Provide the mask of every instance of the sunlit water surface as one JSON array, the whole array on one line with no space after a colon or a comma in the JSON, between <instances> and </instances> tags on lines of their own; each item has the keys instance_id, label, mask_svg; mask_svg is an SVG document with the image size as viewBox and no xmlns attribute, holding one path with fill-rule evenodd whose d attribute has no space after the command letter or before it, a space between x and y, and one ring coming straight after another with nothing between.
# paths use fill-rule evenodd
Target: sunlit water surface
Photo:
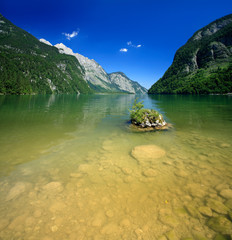
<instances>
[{"instance_id":1,"label":"sunlit water surface","mask_svg":"<svg viewBox=\"0 0 232 240\"><path fill-rule=\"evenodd\" d=\"M145 132L133 132L128 125L129 111L136 96L132 95L100 95L82 96L52 95L50 96L0 96L0 239L33 239L50 240L68 239L72 240L91 239L126 239L171 239L213 239L220 233L227 239L232 235L230 228L232 210L232 96L139 96L139 100L143 100L145 107L156 109L162 113L165 120L174 126L167 131ZM134 148L141 145L157 145L165 151L165 155L149 161L134 158L131 153ZM223 223L218 223L218 216Z\"/></svg>"}]
</instances>

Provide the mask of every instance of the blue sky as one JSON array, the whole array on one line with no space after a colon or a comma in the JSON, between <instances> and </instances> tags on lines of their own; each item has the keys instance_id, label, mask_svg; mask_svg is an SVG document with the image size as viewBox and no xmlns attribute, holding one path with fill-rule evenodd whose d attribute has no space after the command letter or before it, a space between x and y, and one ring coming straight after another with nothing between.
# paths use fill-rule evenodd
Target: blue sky
<instances>
[{"instance_id":1,"label":"blue sky","mask_svg":"<svg viewBox=\"0 0 232 240\"><path fill-rule=\"evenodd\" d=\"M22 28L38 38L44 38L54 44L59 43L63 43L77 52L89 58L96 60L108 73L116 71L122 71L131 79L136 81L148 88L161 77L171 64L175 53L178 48L185 44L188 39L192 36L194 32L211 22L225 15L232 13L232 0L184 0L158 0L77 0L68 0L64 1L58 0L0 0L0 12L16 25Z\"/></svg>"}]
</instances>

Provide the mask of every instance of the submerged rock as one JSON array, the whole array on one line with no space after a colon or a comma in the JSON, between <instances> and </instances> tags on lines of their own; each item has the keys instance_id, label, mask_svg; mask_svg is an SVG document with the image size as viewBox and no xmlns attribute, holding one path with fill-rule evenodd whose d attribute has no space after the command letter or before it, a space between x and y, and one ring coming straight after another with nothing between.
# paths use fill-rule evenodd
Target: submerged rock
<instances>
[{"instance_id":1,"label":"submerged rock","mask_svg":"<svg viewBox=\"0 0 232 240\"><path fill-rule=\"evenodd\" d=\"M224 217L220 216L218 217L214 217L210 219L207 223L208 227L209 227L215 231L223 234L232 234L232 222L230 221L226 218Z\"/></svg>"},{"instance_id":2,"label":"submerged rock","mask_svg":"<svg viewBox=\"0 0 232 240\"><path fill-rule=\"evenodd\" d=\"M228 208L232 209L232 199L228 200L225 202L225 204Z\"/></svg>"},{"instance_id":3,"label":"submerged rock","mask_svg":"<svg viewBox=\"0 0 232 240\"><path fill-rule=\"evenodd\" d=\"M203 206L202 206L198 208L199 212L205 216L211 217L212 215L212 211L209 207Z\"/></svg>"},{"instance_id":4,"label":"submerged rock","mask_svg":"<svg viewBox=\"0 0 232 240\"><path fill-rule=\"evenodd\" d=\"M166 236L163 235L163 236L158 237L158 240L167 240Z\"/></svg>"},{"instance_id":5,"label":"submerged rock","mask_svg":"<svg viewBox=\"0 0 232 240\"><path fill-rule=\"evenodd\" d=\"M118 233L119 229L119 226L113 223L109 223L104 226L103 227L100 232L101 232L101 234L109 235L112 234Z\"/></svg>"},{"instance_id":6,"label":"submerged rock","mask_svg":"<svg viewBox=\"0 0 232 240\"><path fill-rule=\"evenodd\" d=\"M19 182L15 184L14 187L11 188L6 198L6 201L8 201L16 198L24 192L25 192L26 188L26 183L22 182Z\"/></svg>"},{"instance_id":7,"label":"submerged rock","mask_svg":"<svg viewBox=\"0 0 232 240\"><path fill-rule=\"evenodd\" d=\"M165 156L166 152L161 148L155 145L142 145L134 147L131 153L132 156L139 161L148 161L160 158L164 156Z\"/></svg>"},{"instance_id":8,"label":"submerged rock","mask_svg":"<svg viewBox=\"0 0 232 240\"><path fill-rule=\"evenodd\" d=\"M9 221L6 219L0 219L0 231L7 227L9 225Z\"/></svg>"},{"instance_id":9,"label":"submerged rock","mask_svg":"<svg viewBox=\"0 0 232 240\"><path fill-rule=\"evenodd\" d=\"M61 183L59 182L54 182L56 181L52 182L49 183L44 186L43 185L43 190L45 190L47 192L52 193L56 192L58 193L63 191L63 187Z\"/></svg>"},{"instance_id":10,"label":"submerged rock","mask_svg":"<svg viewBox=\"0 0 232 240\"><path fill-rule=\"evenodd\" d=\"M172 230L166 233L166 235L168 240L179 240L179 239L176 235L174 231L175 230Z\"/></svg>"},{"instance_id":11,"label":"submerged rock","mask_svg":"<svg viewBox=\"0 0 232 240\"><path fill-rule=\"evenodd\" d=\"M191 216L195 218L200 218L201 216L201 215L197 209L192 205L190 204L186 204L185 207L188 212L190 215Z\"/></svg>"},{"instance_id":12,"label":"submerged rock","mask_svg":"<svg viewBox=\"0 0 232 240\"><path fill-rule=\"evenodd\" d=\"M207 202L207 206L209 207L216 212L222 214L227 214L227 213L229 209L221 202L217 200L212 199L208 199Z\"/></svg>"},{"instance_id":13,"label":"submerged rock","mask_svg":"<svg viewBox=\"0 0 232 240\"><path fill-rule=\"evenodd\" d=\"M106 216L110 218L114 217L114 212L113 211L109 209L110 210L107 210L105 214L106 214Z\"/></svg>"},{"instance_id":14,"label":"submerged rock","mask_svg":"<svg viewBox=\"0 0 232 240\"><path fill-rule=\"evenodd\" d=\"M232 211L230 212L228 213L230 214L228 214L231 221L232 221Z\"/></svg>"},{"instance_id":15,"label":"submerged rock","mask_svg":"<svg viewBox=\"0 0 232 240\"><path fill-rule=\"evenodd\" d=\"M157 173L154 169L150 168L148 169L147 169L143 171L143 175L147 177L154 177L158 174Z\"/></svg>"},{"instance_id":16,"label":"submerged rock","mask_svg":"<svg viewBox=\"0 0 232 240\"><path fill-rule=\"evenodd\" d=\"M126 228L130 227L131 224L129 219L124 219L120 222L120 226Z\"/></svg>"},{"instance_id":17,"label":"submerged rock","mask_svg":"<svg viewBox=\"0 0 232 240\"><path fill-rule=\"evenodd\" d=\"M230 189L225 189L221 191L220 194L220 195L226 199L232 199L232 190Z\"/></svg>"},{"instance_id":18,"label":"submerged rock","mask_svg":"<svg viewBox=\"0 0 232 240\"><path fill-rule=\"evenodd\" d=\"M183 170L178 170L174 172L176 176L184 178L185 178L189 175Z\"/></svg>"},{"instance_id":19,"label":"submerged rock","mask_svg":"<svg viewBox=\"0 0 232 240\"><path fill-rule=\"evenodd\" d=\"M159 218L160 221L164 224L171 227L176 227L179 223L178 219L171 215L160 215Z\"/></svg>"},{"instance_id":20,"label":"submerged rock","mask_svg":"<svg viewBox=\"0 0 232 240\"><path fill-rule=\"evenodd\" d=\"M222 236L224 235L219 234L218 233L214 239L215 240L227 240L229 238Z\"/></svg>"},{"instance_id":21,"label":"submerged rock","mask_svg":"<svg viewBox=\"0 0 232 240\"><path fill-rule=\"evenodd\" d=\"M103 224L105 220L105 214L102 212L98 212L98 213L94 215L92 223L93 228L94 227L101 227Z\"/></svg>"}]
</instances>

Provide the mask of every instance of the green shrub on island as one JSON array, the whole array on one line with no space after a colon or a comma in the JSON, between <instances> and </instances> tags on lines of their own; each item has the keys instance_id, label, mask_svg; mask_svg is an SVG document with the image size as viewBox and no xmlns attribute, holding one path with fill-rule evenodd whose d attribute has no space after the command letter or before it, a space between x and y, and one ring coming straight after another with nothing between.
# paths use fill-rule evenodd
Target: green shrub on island
<instances>
[{"instance_id":1,"label":"green shrub on island","mask_svg":"<svg viewBox=\"0 0 232 240\"><path fill-rule=\"evenodd\" d=\"M164 126L167 124L163 118L162 113L161 115L158 111L151 109L146 109L142 107L144 107L143 102L137 102L138 99L136 98L132 107L132 110L129 110L130 112L131 123L138 126L145 128L148 127L159 128Z\"/></svg>"}]
</instances>

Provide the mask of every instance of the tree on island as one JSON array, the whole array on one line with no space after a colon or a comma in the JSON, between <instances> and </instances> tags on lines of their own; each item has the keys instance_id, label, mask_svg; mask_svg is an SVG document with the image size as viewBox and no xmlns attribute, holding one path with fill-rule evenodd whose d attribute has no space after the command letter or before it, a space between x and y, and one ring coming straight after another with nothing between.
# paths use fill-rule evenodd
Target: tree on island
<instances>
[{"instance_id":1,"label":"tree on island","mask_svg":"<svg viewBox=\"0 0 232 240\"><path fill-rule=\"evenodd\" d=\"M167 124L163 118L162 113L161 115L158 111L151 109L146 109L142 107L144 107L143 102L137 102L138 100L138 98L136 98L132 107L132 110L128 110L130 111L130 115L131 123L139 127L146 128L161 128L167 125Z\"/></svg>"}]
</instances>

